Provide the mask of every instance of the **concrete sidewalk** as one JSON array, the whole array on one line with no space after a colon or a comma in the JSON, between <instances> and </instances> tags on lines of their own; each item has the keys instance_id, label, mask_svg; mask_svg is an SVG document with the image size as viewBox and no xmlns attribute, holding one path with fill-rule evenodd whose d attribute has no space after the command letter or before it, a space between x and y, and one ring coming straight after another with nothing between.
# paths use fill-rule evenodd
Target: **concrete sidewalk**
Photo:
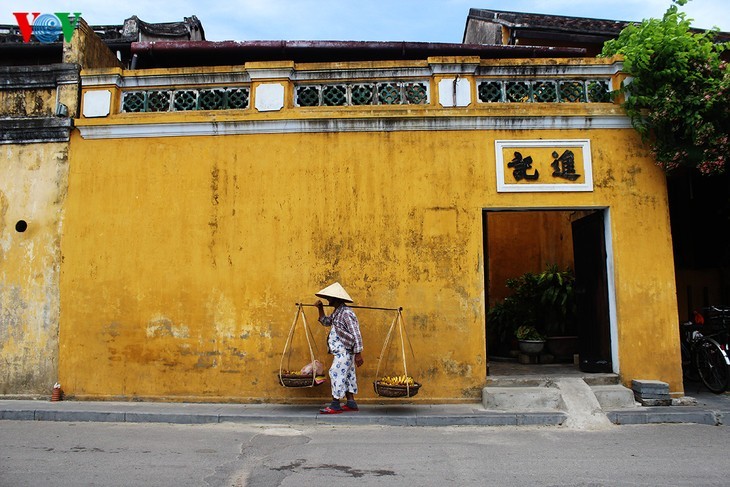
<instances>
[{"instance_id":1,"label":"concrete sidewalk","mask_svg":"<svg viewBox=\"0 0 730 487\"><path fill-rule=\"evenodd\" d=\"M361 404L360 412L347 412L335 415L318 415L319 405L241 404L125 402L91 401L57 401L0 399L0 420L56 421L79 422L155 422L185 424L235 423L264 424L337 425L438 426L472 425L477 426L517 426L524 425L557 426L568 423L568 413L557 410L533 411L498 411L485 409L481 403L436 405L373 405ZM604 412L613 424L687 423L714 425L723 424L723 417L730 417L730 395L721 395L704 401L698 400L689 406L637 407Z\"/></svg>"}]
</instances>

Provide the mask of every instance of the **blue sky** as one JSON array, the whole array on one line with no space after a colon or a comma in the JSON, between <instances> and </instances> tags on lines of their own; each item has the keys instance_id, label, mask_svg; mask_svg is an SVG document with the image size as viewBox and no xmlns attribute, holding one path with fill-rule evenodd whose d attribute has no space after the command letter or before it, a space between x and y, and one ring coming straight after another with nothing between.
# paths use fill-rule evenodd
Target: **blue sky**
<instances>
[{"instance_id":1,"label":"blue sky","mask_svg":"<svg viewBox=\"0 0 730 487\"><path fill-rule=\"evenodd\" d=\"M146 0L131 2L100 0L48 1L3 1L0 10L0 24L17 24L12 12L80 12L90 25L119 24L134 14L146 22L162 22L177 21L194 14L201 20L208 40L332 40L461 42L469 8L478 8L620 20L640 20L653 17L659 18L670 4L670 0L620 0L616 2L598 2L587 0L439 0L392 0L386 1L316 0L237 0L205 2L198 0ZM707 28L715 26L730 32L730 0L692 0L682 9L693 20L694 27Z\"/></svg>"}]
</instances>

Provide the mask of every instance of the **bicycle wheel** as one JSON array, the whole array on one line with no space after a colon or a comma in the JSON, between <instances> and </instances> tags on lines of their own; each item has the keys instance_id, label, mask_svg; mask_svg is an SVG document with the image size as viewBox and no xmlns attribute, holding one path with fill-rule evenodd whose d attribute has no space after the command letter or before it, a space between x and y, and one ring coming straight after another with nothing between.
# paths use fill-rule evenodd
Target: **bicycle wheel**
<instances>
[{"instance_id":1,"label":"bicycle wheel","mask_svg":"<svg viewBox=\"0 0 730 487\"><path fill-rule=\"evenodd\" d=\"M710 391L716 394L723 393L727 388L730 381L730 369L726 361L726 355L718 343L711 339L705 338L696 344L694 357L696 366L701 380Z\"/></svg>"}]
</instances>

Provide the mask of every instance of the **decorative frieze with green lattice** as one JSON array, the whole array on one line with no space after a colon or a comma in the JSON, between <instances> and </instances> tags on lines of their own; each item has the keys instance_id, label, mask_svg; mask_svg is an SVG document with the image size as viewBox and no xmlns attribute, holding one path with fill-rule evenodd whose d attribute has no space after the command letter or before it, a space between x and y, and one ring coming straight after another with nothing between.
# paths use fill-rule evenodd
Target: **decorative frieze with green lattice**
<instances>
[{"instance_id":1,"label":"decorative frieze with green lattice","mask_svg":"<svg viewBox=\"0 0 730 487\"><path fill-rule=\"evenodd\" d=\"M227 88L186 89L172 90L162 90L128 91L124 92L122 102L122 112L165 112L176 111L209 110L243 109L249 107L249 87L231 87Z\"/></svg>"},{"instance_id":2,"label":"decorative frieze with green lattice","mask_svg":"<svg viewBox=\"0 0 730 487\"><path fill-rule=\"evenodd\" d=\"M478 80L478 97L480 102L489 103L544 103L548 102L583 103L611 102L609 80L569 80Z\"/></svg>"},{"instance_id":3,"label":"decorative frieze with green lattice","mask_svg":"<svg viewBox=\"0 0 730 487\"><path fill-rule=\"evenodd\" d=\"M328 106L388 105L399 105L404 104L423 105L429 103L429 84L425 81L390 81L388 82L339 84L307 85L296 85L295 90L295 105L301 107Z\"/></svg>"}]
</instances>

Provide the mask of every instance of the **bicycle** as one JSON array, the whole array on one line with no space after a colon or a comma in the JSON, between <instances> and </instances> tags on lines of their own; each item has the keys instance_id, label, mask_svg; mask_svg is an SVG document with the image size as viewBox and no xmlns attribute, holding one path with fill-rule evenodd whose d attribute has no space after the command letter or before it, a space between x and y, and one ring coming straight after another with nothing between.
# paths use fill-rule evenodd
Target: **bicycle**
<instances>
[{"instance_id":1,"label":"bicycle","mask_svg":"<svg viewBox=\"0 0 730 487\"><path fill-rule=\"evenodd\" d=\"M693 320L680 324L680 336L683 372L685 379L692 380L699 378L710 391L716 394L724 393L730 384L730 359L727 354L727 350L730 343L730 308L709 307L704 309L710 319L706 319L700 312L694 312Z\"/></svg>"}]
</instances>

